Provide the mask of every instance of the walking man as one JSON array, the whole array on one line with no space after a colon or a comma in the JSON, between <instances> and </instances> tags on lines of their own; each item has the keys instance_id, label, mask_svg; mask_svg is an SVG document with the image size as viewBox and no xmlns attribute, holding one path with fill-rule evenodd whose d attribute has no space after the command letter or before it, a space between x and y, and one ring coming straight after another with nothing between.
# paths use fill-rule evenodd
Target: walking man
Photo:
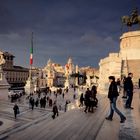
<instances>
[{"instance_id":1,"label":"walking man","mask_svg":"<svg viewBox=\"0 0 140 140\"><path fill-rule=\"evenodd\" d=\"M54 102L53 109L52 111L53 113L52 117L54 120L56 115L59 116L58 108L57 107L56 102Z\"/></svg>"},{"instance_id":2,"label":"walking man","mask_svg":"<svg viewBox=\"0 0 140 140\"><path fill-rule=\"evenodd\" d=\"M110 101L110 113L106 119L112 121L113 116L114 112L114 111L119 115L121 120L120 119L120 123L124 123L126 119L126 117L120 112L116 106L116 104L117 98L119 94L118 95L117 85L115 81L115 77L113 76L109 76L109 80L110 84L108 93L108 97Z\"/></svg>"},{"instance_id":3,"label":"walking man","mask_svg":"<svg viewBox=\"0 0 140 140\"><path fill-rule=\"evenodd\" d=\"M17 118L17 114L19 114L19 108L17 104L15 104L13 108L14 112L15 120Z\"/></svg>"},{"instance_id":4,"label":"walking man","mask_svg":"<svg viewBox=\"0 0 140 140\"><path fill-rule=\"evenodd\" d=\"M129 73L128 76L125 81L125 86L127 95L127 99L126 102L125 107L129 109L133 109L133 107L131 107L131 105L133 97L133 84L132 80L133 74L131 73Z\"/></svg>"}]
</instances>

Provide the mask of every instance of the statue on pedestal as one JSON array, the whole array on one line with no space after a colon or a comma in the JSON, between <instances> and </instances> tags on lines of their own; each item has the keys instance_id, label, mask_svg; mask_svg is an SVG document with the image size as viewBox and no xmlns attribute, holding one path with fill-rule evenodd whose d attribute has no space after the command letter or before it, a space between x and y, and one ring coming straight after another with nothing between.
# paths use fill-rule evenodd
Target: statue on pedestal
<instances>
[{"instance_id":1,"label":"statue on pedestal","mask_svg":"<svg viewBox=\"0 0 140 140\"><path fill-rule=\"evenodd\" d=\"M5 77L5 75L2 69L2 64L6 63L5 62L5 61L3 58L0 62L0 99L2 99L7 100L8 98L8 90L10 87L10 86Z\"/></svg>"},{"instance_id":2,"label":"statue on pedestal","mask_svg":"<svg viewBox=\"0 0 140 140\"><path fill-rule=\"evenodd\" d=\"M122 23L128 26L129 27L130 27L135 24L140 24L140 15L138 15L138 10L139 9L135 8L130 15L131 16L123 16L122 19Z\"/></svg>"}]
</instances>

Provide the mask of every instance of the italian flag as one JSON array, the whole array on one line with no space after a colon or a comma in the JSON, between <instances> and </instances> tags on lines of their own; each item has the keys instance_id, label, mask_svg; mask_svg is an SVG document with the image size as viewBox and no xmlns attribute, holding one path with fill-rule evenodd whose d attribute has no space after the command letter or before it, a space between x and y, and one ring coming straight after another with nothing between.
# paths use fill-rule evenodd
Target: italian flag
<instances>
[{"instance_id":1,"label":"italian flag","mask_svg":"<svg viewBox=\"0 0 140 140\"><path fill-rule=\"evenodd\" d=\"M33 31L32 34L31 42L30 55L30 65L34 64L33 63Z\"/></svg>"},{"instance_id":2,"label":"italian flag","mask_svg":"<svg viewBox=\"0 0 140 140\"><path fill-rule=\"evenodd\" d=\"M34 64L33 63L33 44L30 49L30 65Z\"/></svg>"}]
</instances>

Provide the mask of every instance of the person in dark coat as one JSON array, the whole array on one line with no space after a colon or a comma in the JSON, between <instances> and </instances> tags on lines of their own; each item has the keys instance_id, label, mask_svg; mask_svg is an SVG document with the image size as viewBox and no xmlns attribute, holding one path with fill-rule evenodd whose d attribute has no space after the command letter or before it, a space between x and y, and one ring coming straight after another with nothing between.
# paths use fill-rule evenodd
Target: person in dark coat
<instances>
[{"instance_id":1,"label":"person in dark coat","mask_svg":"<svg viewBox=\"0 0 140 140\"><path fill-rule=\"evenodd\" d=\"M133 107L131 107L132 100L133 98L133 84L132 80L133 74L131 73L129 73L128 76L125 81L125 86L127 94L127 98L125 106L126 108L133 109Z\"/></svg>"},{"instance_id":2,"label":"person in dark coat","mask_svg":"<svg viewBox=\"0 0 140 140\"><path fill-rule=\"evenodd\" d=\"M35 103L36 107L38 107L39 102L39 98L37 96Z\"/></svg>"},{"instance_id":3,"label":"person in dark coat","mask_svg":"<svg viewBox=\"0 0 140 140\"><path fill-rule=\"evenodd\" d=\"M80 99L80 103L79 107L83 107L84 97L83 93L81 93Z\"/></svg>"},{"instance_id":4,"label":"person in dark coat","mask_svg":"<svg viewBox=\"0 0 140 140\"><path fill-rule=\"evenodd\" d=\"M45 96L43 99L43 106L45 109L46 106L46 101L47 103L46 98Z\"/></svg>"},{"instance_id":5,"label":"person in dark coat","mask_svg":"<svg viewBox=\"0 0 140 140\"><path fill-rule=\"evenodd\" d=\"M114 111L119 115L121 120L120 119L120 123L124 123L126 119L126 117L120 112L116 106L117 97L119 96L117 88L117 85L115 81L115 77L113 76L109 76L109 80L110 84L108 93L108 97L110 102L110 114L105 118L108 120L112 121L113 116L114 112Z\"/></svg>"},{"instance_id":6,"label":"person in dark coat","mask_svg":"<svg viewBox=\"0 0 140 140\"><path fill-rule=\"evenodd\" d=\"M40 108L44 107L43 106L43 97L41 97L40 102Z\"/></svg>"},{"instance_id":7,"label":"person in dark coat","mask_svg":"<svg viewBox=\"0 0 140 140\"><path fill-rule=\"evenodd\" d=\"M87 90L85 94L85 101L84 99L85 103L85 107L86 106L84 111L86 114L88 109L88 112L90 112L90 108L91 104L90 103L91 92L88 87Z\"/></svg>"},{"instance_id":8,"label":"person in dark coat","mask_svg":"<svg viewBox=\"0 0 140 140\"><path fill-rule=\"evenodd\" d=\"M122 98L127 98L126 93L126 84L125 80L126 82L126 77L124 77L123 80L123 94Z\"/></svg>"},{"instance_id":9,"label":"person in dark coat","mask_svg":"<svg viewBox=\"0 0 140 140\"><path fill-rule=\"evenodd\" d=\"M35 102L33 97L30 98L31 109L33 110L34 108Z\"/></svg>"},{"instance_id":10,"label":"person in dark coat","mask_svg":"<svg viewBox=\"0 0 140 140\"><path fill-rule=\"evenodd\" d=\"M58 108L56 104L56 101L53 106L53 111L52 109L53 114L52 117L54 120L56 115L59 116Z\"/></svg>"},{"instance_id":11,"label":"person in dark coat","mask_svg":"<svg viewBox=\"0 0 140 140\"><path fill-rule=\"evenodd\" d=\"M96 108L98 103L97 94L97 88L94 84L94 86L92 86L91 93L94 100L94 105Z\"/></svg>"},{"instance_id":12,"label":"person in dark coat","mask_svg":"<svg viewBox=\"0 0 140 140\"><path fill-rule=\"evenodd\" d=\"M19 114L19 108L17 104L15 104L13 108L14 112L15 120L17 118L17 114Z\"/></svg>"}]
</instances>

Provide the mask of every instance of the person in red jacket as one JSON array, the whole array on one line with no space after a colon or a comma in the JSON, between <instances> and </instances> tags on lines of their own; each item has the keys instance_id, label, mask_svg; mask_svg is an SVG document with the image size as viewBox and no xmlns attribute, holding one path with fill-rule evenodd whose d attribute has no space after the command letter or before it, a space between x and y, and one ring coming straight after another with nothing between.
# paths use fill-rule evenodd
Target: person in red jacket
<instances>
[{"instance_id":1,"label":"person in red jacket","mask_svg":"<svg viewBox=\"0 0 140 140\"><path fill-rule=\"evenodd\" d=\"M109 76L109 80L110 84L108 92L108 96L110 103L110 114L105 118L108 120L112 121L113 116L114 112L114 111L119 115L121 120L120 119L120 123L124 123L126 119L126 117L120 112L116 106L117 97L119 96L117 88L117 85L115 81L115 77L113 76Z\"/></svg>"}]
</instances>

